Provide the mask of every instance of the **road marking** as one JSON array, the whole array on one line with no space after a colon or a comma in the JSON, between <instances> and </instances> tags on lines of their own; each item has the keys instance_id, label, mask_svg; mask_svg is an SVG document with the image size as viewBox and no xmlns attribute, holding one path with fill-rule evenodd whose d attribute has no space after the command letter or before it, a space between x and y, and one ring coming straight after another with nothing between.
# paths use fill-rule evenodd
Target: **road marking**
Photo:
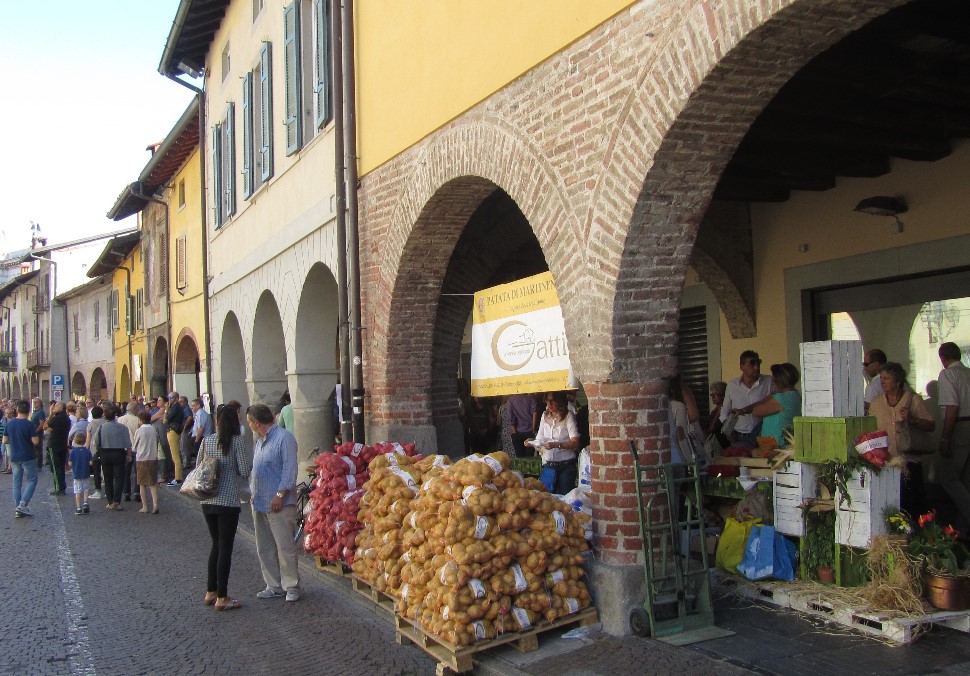
<instances>
[{"instance_id":1,"label":"road marking","mask_svg":"<svg viewBox=\"0 0 970 676\"><path fill-rule=\"evenodd\" d=\"M56 546L61 586L65 604L69 645L74 645L76 650L68 657L72 674L79 676L95 676L96 672L87 629L87 623L83 600L75 570L74 562L68 541L60 507L54 498L51 511L55 528Z\"/></svg>"}]
</instances>

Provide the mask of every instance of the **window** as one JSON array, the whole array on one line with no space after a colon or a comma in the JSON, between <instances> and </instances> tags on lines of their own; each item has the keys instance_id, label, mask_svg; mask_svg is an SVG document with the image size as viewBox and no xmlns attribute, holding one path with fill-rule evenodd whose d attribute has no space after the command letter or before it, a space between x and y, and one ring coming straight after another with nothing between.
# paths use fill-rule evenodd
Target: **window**
<instances>
[{"instance_id":1,"label":"window","mask_svg":"<svg viewBox=\"0 0 970 676\"><path fill-rule=\"evenodd\" d=\"M301 0L294 0L284 9L284 37L283 41L284 57L284 92L286 143L286 154L290 155L300 150L303 144L302 84L301 25Z\"/></svg>"},{"instance_id":2,"label":"window","mask_svg":"<svg viewBox=\"0 0 970 676\"><path fill-rule=\"evenodd\" d=\"M111 292L111 312L113 319L113 329L116 330L120 328L120 314L119 291L116 289Z\"/></svg>"},{"instance_id":3,"label":"window","mask_svg":"<svg viewBox=\"0 0 970 676\"><path fill-rule=\"evenodd\" d=\"M180 179L177 185L178 207L181 209L185 207L185 203L186 198L185 193L185 183L184 179Z\"/></svg>"},{"instance_id":4,"label":"window","mask_svg":"<svg viewBox=\"0 0 970 676\"><path fill-rule=\"evenodd\" d=\"M222 170L223 184L223 211L227 219L233 216L236 210L235 199L235 139L234 104L230 102L227 106L225 119L223 125L223 166Z\"/></svg>"},{"instance_id":5,"label":"window","mask_svg":"<svg viewBox=\"0 0 970 676\"><path fill-rule=\"evenodd\" d=\"M258 83L254 112L259 123L254 125L254 129L258 131L258 166L260 170L260 178L263 183L267 181L273 176L273 134L272 111L272 74L271 43L263 43L260 53L260 58L254 83Z\"/></svg>"},{"instance_id":6,"label":"window","mask_svg":"<svg viewBox=\"0 0 970 676\"><path fill-rule=\"evenodd\" d=\"M227 78L230 72L230 44L227 42L222 52L221 59L222 79L223 83Z\"/></svg>"},{"instance_id":7,"label":"window","mask_svg":"<svg viewBox=\"0 0 970 676\"><path fill-rule=\"evenodd\" d=\"M253 0L253 21L255 21L259 15L264 5L264 0Z\"/></svg>"},{"instance_id":8,"label":"window","mask_svg":"<svg viewBox=\"0 0 970 676\"><path fill-rule=\"evenodd\" d=\"M144 289L138 289L136 293L135 310L135 326L136 330L145 330L144 317Z\"/></svg>"},{"instance_id":9,"label":"window","mask_svg":"<svg viewBox=\"0 0 970 676\"><path fill-rule=\"evenodd\" d=\"M314 0L313 8L314 42L314 109L316 128L323 128L332 118L332 48L330 36L331 16L331 0Z\"/></svg>"},{"instance_id":10,"label":"window","mask_svg":"<svg viewBox=\"0 0 970 676\"><path fill-rule=\"evenodd\" d=\"M93 315L94 319L93 324L93 337L96 342L99 338L100 332L100 301L95 300L93 308Z\"/></svg>"},{"instance_id":11,"label":"window","mask_svg":"<svg viewBox=\"0 0 970 676\"><path fill-rule=\"evenodd\" d=\"M80 346L80 319L79 314L75 312L73 316L74 324L74 350L79 352Z\"/></svg>"},{"instance_id":12,"label":"window","mask_svg":"<svg viewBox=\"0 0 970 676\"><path fill-rule=\"evenodd\" d=\"M253 90L253 72L248 72L243 76L242 89L242 143L243 147L242 162L243 199L248 199L253 193L256 186L255 175L253 169L254 147L254 139Z\"/></svg>"},{"instance_id":13,"label":"window","mask_svg":"<svg viewBox=\"0 0 970 676\"><path fill-rule=\"evenodd\" d=\"M22 332L21 336L23 349L26 350L28 345L27 338L27 324L26 322L22 324Z\"/></svg>"},{"instance_id":14,"label":"window","mask_svg":"<svg viewBox=\"0 0 970 676\"><path fill-rule=\"evenodd\" d=\"M176 239L176 288L180 290L184 289L187 285L186 274L186 236L182 235Z\"/></svg>"}]
</instances>

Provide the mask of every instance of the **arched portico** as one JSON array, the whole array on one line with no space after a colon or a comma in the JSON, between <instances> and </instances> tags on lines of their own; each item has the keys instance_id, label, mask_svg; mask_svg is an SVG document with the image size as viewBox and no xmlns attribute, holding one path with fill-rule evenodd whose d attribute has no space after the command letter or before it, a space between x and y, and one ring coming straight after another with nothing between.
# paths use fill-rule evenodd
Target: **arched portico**
<instances>
[{"instance_id":1,"label":"arched portico","mask_svg":"<svg viewBox=\"0 0 970 676\"><path fill-rule=\"evenodd\" d=\"M92 372L90 380L90 391L88 397L95 402L108 398L110 395L110 390L107 379L103 370L99 367Z\"/></svg>"},{"instance_id":2,"label":"arched portico","mask_svg":"<svg viewBox=\"0 0 970 676\"><path fill-rule=\"evenodd\" d=\"M274 411L278 411L280 398L287 389L287 362L286 347L281 316L276 300L270 291L264 291L258 301L254 317L252 345L253 352L252 373L249 383L250 402L268 404Z\"/></svg>"},{"instance_id":3,"label":"arched portico","mask_svg":"<svg viewBox=\"0 0 970 676\"><path fill-rule=\"evenodd\" d=\"M200 370L200 354L194 336L189 330L185 328L177 339L173 375L173 389L186 396L191 400L201 395L199 378Z\"/></svg>"},{"instance_id":4,"label":"arched portico","mask_svg":"<svg viewBox=\"0 0 970 676\"><path fill-rule=\"evenodd\" d=\"M151 370L150 393L152 397L165 396L169 390L168 384L169 364L169 352L168 341L164 336L159 336L156 340L153 348L151 366ZM177 386L175 389L181 392Z\"/></svg>"},{"instance_id":5,"label":"arched portico","mask_svg":"<svg viewBox=\"0 0 970 676\"><path fill-rule=\"evenodd\" d=\"M241 330L236 315L231 312L226 315L222 328L221 353L218 365L220 373L216 383L222 388L217 397L221 404L233 400L239 401L243 406L244 411L250 402L246 383L247 379L246 360Z\"/></svg>"},{"instance_id":6,"label":"arched portico","mask_svg":"<svg viewBox=\"0 0 970 676\"><path fill-rule=\"evenodd\" d=\"M71 382L71 396L75 398L83 398L87 396L87 388L83 373L78 371L73 374Z\"/></svg>"}]
</instances>

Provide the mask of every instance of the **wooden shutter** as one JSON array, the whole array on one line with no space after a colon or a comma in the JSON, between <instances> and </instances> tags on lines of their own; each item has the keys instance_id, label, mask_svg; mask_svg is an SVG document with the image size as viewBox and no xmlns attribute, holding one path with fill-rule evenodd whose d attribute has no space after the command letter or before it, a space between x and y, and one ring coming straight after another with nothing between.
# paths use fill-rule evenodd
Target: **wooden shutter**
<instances>
[{"instance_id":1,"label":"wooden shutter","mask_svg":"<svg viewBox=\"0 0 970 676\"><path fill-rule=\"evenodd\" d=\"M184 235L177 238L176 243L176 288L183 289L187 286L186 273L186 238Z\"/></svg>"},{"instance_id":2,"label":"wooden shutter","mask_svg":"<svg viewBox=\"0 0 970 676\"><path fill-rule=\"evenodd\" d=\"M212 193L215 198L212 200L213 204L213 210L214 226L217 230L223 223L223 207L222 188L223 184L222 173L223 166L222 153L222 124L215 124L212 130L212 149L213 189Z\"/></svg>"},{"instance_id":3,"label":"wooden shutter","mask_svg":"<svg viewBox=\"0 0 970 676\"><path fill-rule=\"evenodd\" d=\"M253 112L252 108L253 80L252 72L248 72L243 76L242 89L242 138L243 153L242 157L243 163L242 172L243 188L243 196L246 200L252 195L254 187L253 160Z\"/></svg>"},{"instance_id":4,"label":"wooden shutter","mask_svg":"<svg viewBox=\"0 0 970 676\"><path fill-rule=\"evenodd\" d=\"M331 11L331 5L330 0L314 0L315 45L315 82L314 87L316 115L315 120L318 128L325 126L332 117L332 101L331 90L332 66L330 33L331 27L330 15Z\"/></svg>"},{"instance_id":5,"label":"wooden shutter","mask_svg":"<svg viewBox=\"0 0 970 676\"><path fill-rule=\"evenodd\" d=\"M224 162L223 176L224 186L224 198L225 202L224 209L225 218L227 219L235 214L235 150L234 127L234 105L231 101L227 106L223 130L224 134L223 152Z\"/></svg>"},{"instance_id":6,"label":"wooden shutter","mask_svg":"<svg viewBox=\"0 0 970 676\"><path fill-rule=\"evenodd\" d=\"M100 301L94 301L93 313L94 317L93 334L94 339L98 339L100 335Z\"/></svg>"},{"instance_id":7,"label":"wooden shutter","mask_svg":"<svg viewBox=\"0 0 970 676\"><path fill-rule=\"evenodd\" d=\"M271 43L263 43L260 55L260 145L261 180L265 181L269 180L273 174L272 102Z\"/></svg>"},{"instance_id":8,"label":"wooden shutter","mask_svg":"<svg viewBox=\"0 0 970 676\"><path fill-rule=\"evenodd\" d=\"M702 418L702 424L706 424L706 420L710 410L708 366L707 322L705 305L681 309L679 322L677 358L682 385L689 386L696 399Z\"/></svg>"},{"instance_id":9,"label":"wooden shutter","mask_svg":"<svg viewBox=\"0 0 970 676\"><path fill-rule=\"evenodd\" d=\"M111 298L112 307L113 327L116 330L120 328L120 295L118 289L112 291Z\"/></svg>"},{"instance_id":10,"label":"wooden shutter","mask_svg":"<svg viewBox=\"0 0 970 676\"><path fill-rule=\"evenodd\" d=\"M284 65L286 154L290 155L298 151L302 146L302 132L301 51L300 0L294 0L284 11Z\"/></svg>"},{"instance_id":11,"label":"wooden shutter","mask_svg":"<svg viewBox=\"0 0 970 676\"><path fill-rule=\"evenodd\" d=\"M143 289L138 289L136 293L135 310L135 324L136 330L145 330L144 317L144 300L145 298Z\"/></svg>"}]
</instances>

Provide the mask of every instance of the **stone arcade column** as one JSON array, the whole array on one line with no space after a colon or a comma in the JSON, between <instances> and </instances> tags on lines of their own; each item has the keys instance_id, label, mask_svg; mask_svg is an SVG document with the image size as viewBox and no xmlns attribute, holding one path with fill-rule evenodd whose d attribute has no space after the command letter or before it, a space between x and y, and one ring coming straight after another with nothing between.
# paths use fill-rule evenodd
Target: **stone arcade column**
<instances>
[{"instance_id":1,"label":"stone arcade column","mask_svg":"<svg viewBox=\"0 0 970 676\"><path fill-rule=\"evenodd\" d=\"M286 377L256 380L247 378L246 383L248 391L250 405L260 403L264 404L270 407L274 413L278 413L280 400L288 385Z\"/></svg>"},{"instance_id":2,"label":"stone arcade column","mask_svg":"<svg viewBox=\"0 0 970 676\"><path fill-rule=\"evenodd\" d=\"M291 430L296 437L301 461L310 455L314 447L319 447L323 450L332 450L335 432L332 421L333 415L329 398L339 377L339 370L323 370L319 371L290 372L286 374L292 403L295 430Z\"/></svg>"},{"instance_id":3,"label":"stone arcade column","mask_svg":"<svg viewBox=\"0 0 970 676\"><path fill-rule=\"evenodd\" d=\"M666 382L651 383L598 383L585 385L590 411L592 491L595 559L590 567L591 584L605 631L615 635L630 634L628 619L631 609L641 606L645 596L644 559L639 529L630 441L634 441L643 466L669 460L667 421Z\"/></svg>"}]
</instances>

